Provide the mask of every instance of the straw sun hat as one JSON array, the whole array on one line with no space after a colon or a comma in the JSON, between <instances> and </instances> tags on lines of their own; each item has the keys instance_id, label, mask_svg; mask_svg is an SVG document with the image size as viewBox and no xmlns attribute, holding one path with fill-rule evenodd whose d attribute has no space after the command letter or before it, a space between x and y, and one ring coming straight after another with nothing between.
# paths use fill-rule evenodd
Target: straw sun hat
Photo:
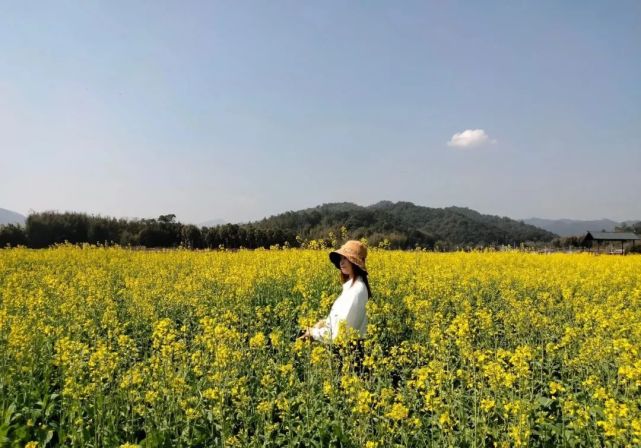
<instances>
[{"instance_id":1,"label":"straw sun hat","mask_svg":"<svg viewBox=\"0 0 641 448\"><path fill-rule=\"evenodd\" d=\"M340 269L340 255L344 256L351 262L359 267L367 274L365 263L365 261L367 254L367 247L359 241L355 240L350 240L343 244L340 249L330 252L329 256L330 260L336 267Z\"/></svg>"}]
</instances>

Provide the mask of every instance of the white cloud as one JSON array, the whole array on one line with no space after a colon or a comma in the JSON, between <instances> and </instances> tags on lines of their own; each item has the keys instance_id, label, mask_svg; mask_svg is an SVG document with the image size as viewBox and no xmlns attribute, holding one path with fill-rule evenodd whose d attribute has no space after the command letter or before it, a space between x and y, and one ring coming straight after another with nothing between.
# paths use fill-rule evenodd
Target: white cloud
<instances>
[{"instance_id":1,"label":"white cloud","mask_svg":"<svg viewBox=\"0 0 641 448\"><path fill-rule=\"evenodd\" d=\"M454 134L448 143L448 146L452 147L465 148L477 147L487 143L495 143L495 140L491 140L487 134L483 129L468 129Z\"/></svg>"}]
</instances>

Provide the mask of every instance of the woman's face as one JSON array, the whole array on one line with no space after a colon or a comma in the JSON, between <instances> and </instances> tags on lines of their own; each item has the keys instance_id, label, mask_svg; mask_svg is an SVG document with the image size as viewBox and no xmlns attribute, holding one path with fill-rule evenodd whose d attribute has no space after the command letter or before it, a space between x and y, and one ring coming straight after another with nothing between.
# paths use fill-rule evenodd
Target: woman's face
<instances>
[{"instance_id":1,"label":"woman's face","mask_svg":"<svg viewBox=\"0 0 641 448\"><path fill-rule=\"evenodd\" d=\"M353 276L354 272L352 263L345 257L342 254L339 263L340 269L342 273L350 276L351 277Z\"/></svg>"}]
</instances>

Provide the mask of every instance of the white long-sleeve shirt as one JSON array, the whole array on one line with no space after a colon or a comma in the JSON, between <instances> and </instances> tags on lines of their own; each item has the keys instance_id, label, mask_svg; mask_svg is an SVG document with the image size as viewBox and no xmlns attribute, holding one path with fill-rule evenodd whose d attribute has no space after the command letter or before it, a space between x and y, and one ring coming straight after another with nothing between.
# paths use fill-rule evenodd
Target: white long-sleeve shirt
<instances>
[{"instance_id":1,"label":"white long-sleeve shirt","mask_svg":"<svg viewBox=\"0 0 641 448\"><path fill-rule=\"evenodd\" d=\"M357 330L363 339L366 335L367 322L366 307L368 296L367 286L359 275L352 285L352 279L348 279L342 286L342 292L332 305L329 315L325 320L324 325L319 328L312 328L310 332L313 339L323 342L327 342L334 341L338 335L340 322L345 320L345 327Z\"/></svg>"}]
</instances>

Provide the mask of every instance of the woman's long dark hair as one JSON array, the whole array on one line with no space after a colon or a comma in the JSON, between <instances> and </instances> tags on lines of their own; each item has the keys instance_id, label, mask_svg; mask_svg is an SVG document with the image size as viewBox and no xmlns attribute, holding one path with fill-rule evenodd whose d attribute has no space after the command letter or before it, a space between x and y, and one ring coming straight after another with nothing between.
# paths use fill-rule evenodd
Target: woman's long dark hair
<instances>
[{"instance_id":1,"label":"woman's long dark hair","mask_svg":"<svg viewBox=\"0 0 641 448\"><path fill-rule=\"evenodd\" d=\"M368 292L368 300L372 295L371 290L368 279L368 274L364 271L358 266L347 259L348 262L352 265L354 273L354 282L356 277L360 276L365 284ZM349 280L349 275L343 273L339 268L340 277L342 284Z\"/></svg>"}]
</instances>

